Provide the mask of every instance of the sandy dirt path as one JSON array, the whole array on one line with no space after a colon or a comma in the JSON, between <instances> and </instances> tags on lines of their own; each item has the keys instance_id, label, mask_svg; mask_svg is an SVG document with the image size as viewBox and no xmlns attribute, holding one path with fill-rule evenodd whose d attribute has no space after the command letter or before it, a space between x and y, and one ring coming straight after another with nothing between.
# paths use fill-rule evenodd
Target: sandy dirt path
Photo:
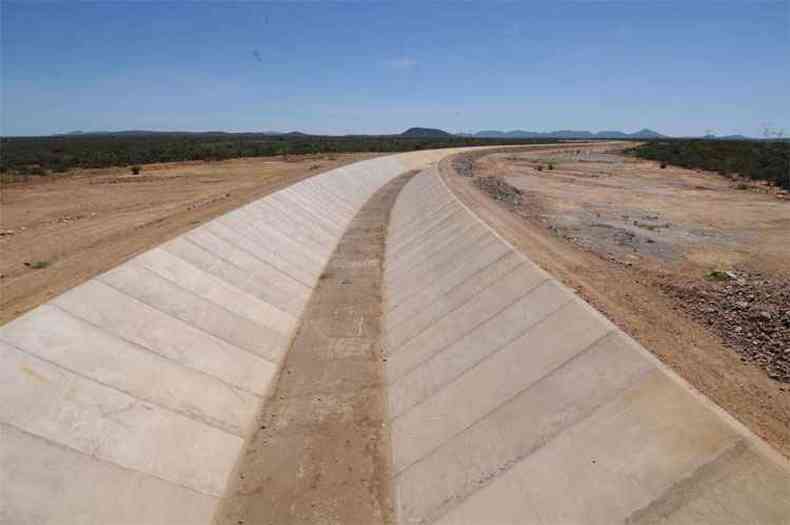
<instances>
[{"instance_id":1,"label":"sandy dirt path","mask_svg":"<svg viewBox=\"0 0 790 525\"><path fill-rule=\"evenodd\" d=\"M508 241L542 267L574 290L698 389L790 458L790 387L769 377L763 369L747 361L726 345L725 340L708 326L689 315L683 306L662 290L666 283L667 274L653 274L654 264L624 264L620 253L610 256L570 240L542 213L520 212L532 202L528 193L521 205L514 206L510 194L482 191L473 177L458 175L457 162L449 158L440 164L443 177L457 196ZM567 213L588 197L581 184L567 189L559 204ZM783 260L772 246L770 258L751 257L752 262L762 261L774 268ZM717 175L710 174L703 177L705 184L715 184ZM467 166L466 175L479 172L480 164L476 162L473 170ZM494 169L484 174L494 176L500 158L494 160ZM752 202L756 197L743 191L745 201ZM511 179L513 172L507 169L498 173ZM688 270L688 264L681 262L676 267ZM657 266L669 267L670 263L658 261ZM545 171L535 177L551 177ZM547 148L541 151L545 154L556 150ZM635 252L642 259L644 253Z\"/></svg>"},{"instance_id":2,"label":"sandy dirt path","mask_svg":"<svg viewBox=\"0 0 790 525\"><path fill-rule=\"evenodd\" d=\"M292 156L288 158L260 158L236 159L219 162L187 162L145 165L141 174L133 176L127 168L85 170L69 174L48 176L26 183L3 184L0 196L0 325L104 271L228 211L319 173L356 161L377 156L370 154L350 154L331 156Z\"/></svg>"},{"instance_id":3,"label":"sandy dirt path","mask_svg":"<svg viewBox=\"0 0 790 525\"><path fill-rule=\"evenodd\" d=\"M387 425L382 353L380 347L381 285L386 233L390 210L399 192L413 174L405 174L384 186L361 209L338 244L308 304L299 329L289 350L276 386L259 417L256 430L248 441L217 517L217 523L224 525L250 524L353 523L372 525L392 522L390 448Z\"/></svg>"}]
</instances>

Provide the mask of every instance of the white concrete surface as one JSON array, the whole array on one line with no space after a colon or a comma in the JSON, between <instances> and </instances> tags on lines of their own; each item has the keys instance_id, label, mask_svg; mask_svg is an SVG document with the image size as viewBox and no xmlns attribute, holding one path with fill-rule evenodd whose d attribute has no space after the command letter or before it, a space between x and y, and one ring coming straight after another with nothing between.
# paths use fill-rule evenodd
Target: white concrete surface
<instances>
[{"instance_id":1,"label":"white concrete surface","mask_svg":"<svg viewBox=\"0 0 790 525\"><path fill-rule=\"evenodd\" d=\"M334 247L357 211L377 189L403 172L424 167L452 152L447 150L403 154L369 160L321 174L231 212L139 256L75 288L0 328L0 524L198 524L211 523L214 510L237 460L250 425L264 401L300 320L301 313Z\"/></svg>"},{"instance_id":2,"label":"white concrete surface","mask_svg":"<svg viewBox=\"0 0 790 525\"><path fill-rule=\"evenodd\" d=\"M455 199L433 168L409 181L395 203L388 234L385 274L384 335L393 457L394 498L397 523L582 525L630 523L713 524L790 524L790 469L786 460L691 388L579 298L510 247Z\"/></svg>"}]
</instances>

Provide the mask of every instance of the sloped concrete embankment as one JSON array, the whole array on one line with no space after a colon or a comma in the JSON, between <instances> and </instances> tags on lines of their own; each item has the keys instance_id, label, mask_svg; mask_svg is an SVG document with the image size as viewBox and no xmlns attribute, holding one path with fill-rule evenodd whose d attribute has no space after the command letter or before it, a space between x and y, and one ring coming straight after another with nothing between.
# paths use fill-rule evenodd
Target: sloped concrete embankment
<instances>
[{"instance_id":1,"label":"sloped concrete embankment","mask_svg":"<svg viewBox=\"0 0 790 525\"><path fill-rule=\"evenodd\" d=\"M0 523L202 524L209 523L254 420L286 353L302 312L331 253L353 217L376 190L399 175L450 154L447 150L397 155L358 163L316 176L221 217L140 256L60 296L0 328Z\"/></svg>"},{"instance_id":2,"label":"sloped concrete embankment","mask_svg":"<svg viewBox=\"0 0 790 525\"><path fill-rule=\"evenodd\" d=\"M282 370L246 444L216 516L215 525L262 524L310 524L323 523L375 525L392 523L390 451L386 419L386 406L380 345L382 272L389 212L401 188L415 173L411 172L395 178L383 186L366 202L348 226L327 264L307 304L298 329L283 362Z\"/></svg>"},{"instance_id":3,"label":"sloped concrete embankment","mask_svg":"<svg viewBox=\"0 0 790 525\"><path fill-rule=\"evenodd\" d=\"M392 211L384 270L384 338L392 446L395 514L399 523L485 524L743 523L790 524L790 472L786 461L727 415L691 389L643 349L575 295L506 244L456 200L433 168L417 176L405 186Z\"/></svg>"}]
</instances>

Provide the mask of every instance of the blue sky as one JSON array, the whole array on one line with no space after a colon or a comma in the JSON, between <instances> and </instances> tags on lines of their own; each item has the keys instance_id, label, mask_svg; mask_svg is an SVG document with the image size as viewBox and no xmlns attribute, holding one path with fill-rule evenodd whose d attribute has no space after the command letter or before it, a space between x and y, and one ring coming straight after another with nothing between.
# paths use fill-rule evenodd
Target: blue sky
<instances>
[{"instance_id":1,"label":"blue sky","mask_svg":"<svg viewBox=\"0 0 790 525\"><path fill-rule=\"evenodd\" d=\"M510 2L348 2L344 3L162 2L42 3L2 1L2 135L31 135L83 130L155 129L159 130L302 131L318 133L390 133L417 125L460 131L487 129L619 129L629 131L647 127L672 135L704 134L706 130L759 136L765 125L790 131L790 0L768 2L746 1Z\"/></svg>"}]
</instances>

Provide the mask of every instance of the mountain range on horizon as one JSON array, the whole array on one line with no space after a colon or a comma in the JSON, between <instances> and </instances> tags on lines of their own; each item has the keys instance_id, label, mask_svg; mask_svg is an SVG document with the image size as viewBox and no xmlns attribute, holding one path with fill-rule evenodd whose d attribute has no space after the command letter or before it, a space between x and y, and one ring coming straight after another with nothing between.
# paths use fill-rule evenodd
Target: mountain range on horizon
<instances>
[{"instance_id":1,"label":"mountain range on horizon","mask_svg":"<svg viewBox=\"0 0 790 525\"><path fill-rule=\"evenodd\" d=\"M507 131L495 130L482 130L477 132L452 134L440 129L417 127L405 131L400 136L423 137L438 137L455 136L483 138L519 139L542 138L573 139L626 139L637 140L669 138L698 138L712 140L759 140L758 138L745 136L740 134L724 135L707 134L703 136L693 136L675 137L663 134L648 128L644 128L631 133L615 130L607 130L596 132L585 130L560 130L544 132L522 130L520 129Z\"/></svg>"},{"instance_id":2,"label":"mountain range on horizon","mask_svg":"<svg viewBox=\"0 0 790 525\"><path fill-rule=\"evenodd\" d=\"M511 139L528 139L532 138L541 139L549 138L564 139L638 139L685 138L699 138L711 140L760 140L739 134L721 136L710 134L702 136L674 137L646 128L630 133L617 130L607 130L595 132L584 130L559 130L543 132L518 129L506 131L500 130L483 130L475 132L459 133L451 133L438 128L420 127L412 127L399 134L383 134L379 136L397 136L417 138L446 137L456 136L462 137ZM199 134L216 134L265 135L298 137L319 136L314 134L297 131L284 132L274 131L230 132L216 130L204 131L168 131L146 130L120 130L116 131L77 131L55 134L55 136L107 135L127 136Z\"/></svg>"},{"instance_id":3,"label":"mountain range on horizon","mask_svg":"<svg viewBox=\"0 0 790 525\"><path fill-rule=\"evenodd\" d=\"M665 138L667 136L646 128L640 130L632 133L613 130L608 130L597 132L593 132L585 130L559 130L546 132L542 132L519 130L503 131L493 130L485 130L466 135L481 138L549 138L582 139L591 138L634 139L642 139Z\"/></svg>"}]
</instances>

